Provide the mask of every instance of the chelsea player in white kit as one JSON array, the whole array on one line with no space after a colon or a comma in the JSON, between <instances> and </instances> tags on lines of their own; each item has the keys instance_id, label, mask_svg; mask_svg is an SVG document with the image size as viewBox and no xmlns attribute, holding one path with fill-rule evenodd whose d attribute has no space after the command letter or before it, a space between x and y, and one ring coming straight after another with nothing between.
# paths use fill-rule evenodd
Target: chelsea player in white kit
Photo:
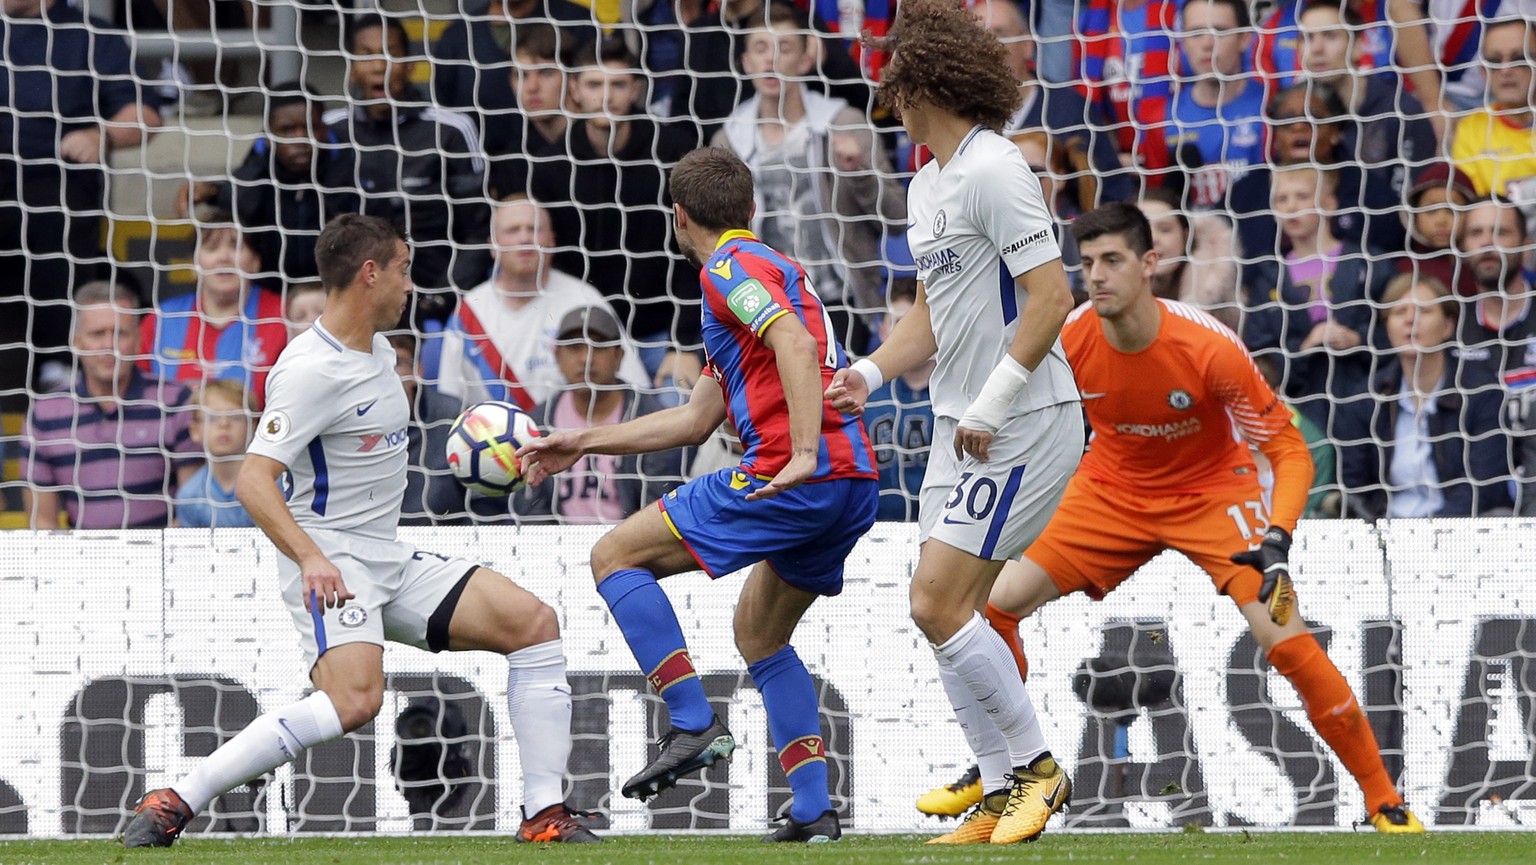
<instances>
[{"instance_id":1,"label":"chelsea player in white kit","mask_svg":"<svg viewBox=\"0 0 1536 865\"><path fill-rule=\"evenodd\" d=\"M399 231L381 218L349 214L329 222L317 241L316 258L328 298L323 316L284 350L267 381L266 409L237 481L237 497L278 550L284 598L300 633L314 692L297 703L265 713L171 787L145 794L123 836L129 847L168 846L213 798L297 758L300 752L363 727L379 713L384 693L383 644L388 640L429 650L483 650L504 654L509 664L507 704L524 776L524 806L518 841L599 841L565 806L563 787L570 746L571 699L556 613L505 577L473 562L426 553L395 539L406 482L409 405L395 368L396 354L381 332L397 326L411 293L409 248ZM286 472L292 487L286 502L276 482Z\"/></svg>"},{"instance_id":2,"label":"chelsea player in white kit","mask_svg":"<svg viewBox=\"0 0 1536 865\"><path fill-rule=\"evenodd\" d=\"M1006 560L1017 558L1042 531L1078 464L1084 443L1078 393L1058 337L1073 302L1041 187L1014 145L997 132L1015 111L1020 97L999 43L961 5L945 0L905 0L885 46L893 52L879 88L881 101L896 110L914 143L926 144L934 156L910 184L908 240L920 274L916 303L875 354L838 373L826 395L839 410L861 411L870 391L933 357L934 442L920 496L921 554L911 585L911 616L933 646L943 685L978 762L987 796L959 829L930 843L1010 843L1035 839L1070 797L1070 783L1048 750L1010 649L981 616L991 587Z\"/></svg>"}]
</instances>

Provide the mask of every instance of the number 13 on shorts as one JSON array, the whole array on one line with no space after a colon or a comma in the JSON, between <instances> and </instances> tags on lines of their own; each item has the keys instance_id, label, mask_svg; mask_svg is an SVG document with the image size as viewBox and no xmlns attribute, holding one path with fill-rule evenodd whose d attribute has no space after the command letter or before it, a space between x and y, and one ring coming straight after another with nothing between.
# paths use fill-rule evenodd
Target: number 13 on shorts
<instances>
[{"instance_id":1,"label":"number 13 on shorts","mask_svg":"<svg viewBox=\"0 0 1536 865\"><path fill-rule=\"evenodd\" d=\"M1269 512L1264 500L1247 500L1242 505L1234 504L1227 508L1226 513L1232 518L1244 542L1252 542L1260 538L1269 526Z\"/></svg>"}]
</instances>

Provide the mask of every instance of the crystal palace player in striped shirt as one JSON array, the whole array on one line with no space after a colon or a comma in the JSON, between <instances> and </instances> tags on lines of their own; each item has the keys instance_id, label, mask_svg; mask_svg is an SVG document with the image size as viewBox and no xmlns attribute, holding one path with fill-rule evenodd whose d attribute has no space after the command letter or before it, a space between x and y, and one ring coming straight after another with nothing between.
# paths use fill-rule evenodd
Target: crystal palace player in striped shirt
<instances>
[{"instance_id":1,"label":"crystal palace player in striped shirt","mask_svg":"<svg viewBox=\"0 0 1536 865\"><path fill-rule=\"evenodd\" d=\"M872 448L859 419L830 408L821 395L847 360L804 269L743 230L753 215L753 187L750 169L726 148L693 151L677 165L670 181L679 243L687 257L701 266L702 330L709 361L687 404L621 424L552 434L522 448L532 485L575 464L584 454L632 454L700 444L729 416L746 449L741 465L697 478L622 523L595 545L591 559L599 590L648 680L668 705L672 728L661 740L658 758L623 786L623 795L642 800L674 785L678 777L728 757L736 743L709 705L671 606L657 579L700 568L713 578L751 567L734 616L735 639L763 699L770 732L794 795L787 823L764 840L798 842L836 840L842 833L828 794L825 752L814 684L788 639L812 601L841 592L845 557L875 519L879 489Z\"/></svg>"}]
</instances>

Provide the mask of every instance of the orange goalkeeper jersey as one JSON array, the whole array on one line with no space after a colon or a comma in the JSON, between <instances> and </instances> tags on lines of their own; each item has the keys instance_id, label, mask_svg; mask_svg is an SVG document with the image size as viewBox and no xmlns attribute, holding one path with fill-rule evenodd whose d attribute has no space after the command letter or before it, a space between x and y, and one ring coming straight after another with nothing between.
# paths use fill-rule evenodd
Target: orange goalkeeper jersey
<instances>
[{"instance_id":1,"label":"orange goalkeeper jersey","mask_svg":"<svg viewBox=\"0 0 1536 865\"><path fill-rule=\"evenodd\" d=\"M1062 331L1064 349L1074 371L1094 437L1079 469L1094 480L1132 492L1159 495L1206 492L1258 484L1257 471L1245 440L1260 448L1276 467L1271 523L1292 530L1304 507L1313 469L1304 439L1292 425L1290 412L1266 383L1236 335L1205 312L1183 303L1159 300L1161 315L1158 334L1150 346L1131 355L1112 348L1090 303L1072 312Z\"/></svg>"}]
</instances>

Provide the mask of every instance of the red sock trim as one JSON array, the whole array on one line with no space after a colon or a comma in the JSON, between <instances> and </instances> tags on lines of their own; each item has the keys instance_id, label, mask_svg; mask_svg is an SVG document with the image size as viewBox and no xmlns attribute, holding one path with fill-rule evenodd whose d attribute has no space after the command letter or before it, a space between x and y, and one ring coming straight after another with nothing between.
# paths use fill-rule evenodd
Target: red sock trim
<instances>
[{"instance_id":1,"label":"red sock trim","mask_svg":"<svg viewBox=\"0 0 1536 865\"><path fill-rule=\"evenodd\" d=\"M818 734L796 739L780 751L779 758L786 777L809 762L826 762L824 742Z\"/></svg>"},{"instance_id":2,"label":"red sock trim","mask_svg":"<svg viewBox=\"0 0 1536 865\"><path fill-rule=\"evenodd\" d=\"M681 681L696 677L697 675L687 649L678 649L668 656L649 673L647 678L652 688L659 694Z\"/></svg>"}]
</instances>

